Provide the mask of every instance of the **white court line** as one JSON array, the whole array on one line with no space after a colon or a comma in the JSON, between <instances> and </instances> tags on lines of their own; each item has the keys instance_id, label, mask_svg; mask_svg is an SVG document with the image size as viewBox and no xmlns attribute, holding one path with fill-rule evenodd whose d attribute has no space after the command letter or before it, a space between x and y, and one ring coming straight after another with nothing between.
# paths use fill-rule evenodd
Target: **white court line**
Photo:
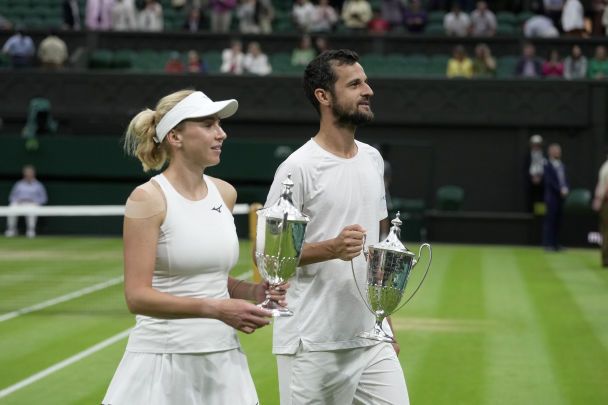
<instances>
[{"instance_id":1,"label":"white court line","mask_svg":"<svg viewBox=\"0 0 608 405\"><path fill-rule=\"evenodd\" d=\"M54 305L92 293L120 283L123 281L123 276L119 276L98 284L97 284L48 300L37 304L4 314L0 316L0 322L6 321L22 315L46 308L50 306Z\"/></svg>"},{"instance_id":2,"label":"white court line","mask_svg":"<svg viewBox=\"0 0 608 405\"><path fill-rule=\"evenodd\" d=\"M15 384L1 390L0 391L0 398L5 397L16 391L40 380L51 374L60 370L113 344L128 336L131 329L130 327L129 329L119 333L67 359L55 364L50 367L27 378Z\"/></svg>"},{"instance_id":3,"label":"white court line","mask_svg":"<svg viewBox=\"0 0 608 405\"><path fill-rule=\"evenodd\" d=\"M35 382L72 364L99 351L112 344L128 336L132 328L130 328L85 350L44 370L33 375L15 384L4 389L0 390L0 398L6 397L10 394ZM42 308L44 304L54 301L49 305L53 305L58 302L62 302L72 298L64 298L69 296L76 297L75 292L43 303L4 315L4 317L11 314L18 313L15 316L21 315L26 309L32 309L27 312ZM115 283L116 278L103 283L79 291L90 290L84 294L104 288L102 285L106 284L106 288L111 281ZM252 269L236 277L238 279L246 279L252 276ZM122 282L122 277L118 277L118 282ZM64 299L61 301L57 300Z\"/></svg>"}]
</instances>

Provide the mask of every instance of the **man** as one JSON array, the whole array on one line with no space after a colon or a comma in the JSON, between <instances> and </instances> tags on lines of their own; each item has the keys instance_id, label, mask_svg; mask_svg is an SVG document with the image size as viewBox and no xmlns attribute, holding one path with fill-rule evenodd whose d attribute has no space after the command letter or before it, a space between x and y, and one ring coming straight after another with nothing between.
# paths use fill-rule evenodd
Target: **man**
<instances>
[{"instance_id":1,"label":"man","mask_svg":"<svg viewBox=\"0 0 608 405\"><path fill-rule=\"evenodd\" d=\"M10 206L31 206L33 207L45 204L47 201L47 195L44 186L36 179L36 175L34 167L30 165L23 166L23 179L17 182L12 189L9 196L9 200ZM35 233L37 219L37 215L28 215L26 218L26 224L27 228L26 235L29 238L35 238L36 232ZM5 233L5 237L12 237L17 235L17 216L7 216L7 229Z\"/></svg>"},{"instance_id":2,"label":"man","mask_svg":"<svg viewBox=\"0 0 608 405\"><path fill-rule=\"evenodd\" d=\"M376 149L354 139L356 127L372 120L374 115L370 103L373 93L356 53L349 50L330 50L322 53L309 63L305 71L304 86L306 95L320 115L320 128L317 134L282 163L277 171L265 206L273 205L279 197L282 182L290 172L294 183L293 202L302 212L310 217L298 271L287 294L294 316L275 319L273 353L277 355L281 405L374 403L391 404L409 404L404 375L397 357L398 346L357 337L357 333L372 328L374 318L361 299L351 272L351 261L360 284L366 279L366 261L361 253L365 237L367 245L377 243L380 235L380 221L387 217L383 175L383 159Z\"/></svg>"},{"instance_id":3,"label":"man","mask_svg":"<svg viewBox=\"0 0 608 405\"><path fill-rule=\"evenodd\" d=\"M544 208L540 208L538 205L543 203L543 194L544 190L543 181L543 173L546 160L543 153L543 140L541 135L537 134L531 136L529 142L529 152L526 157L525 162L525 168L527 188L527 205L528 211L538 215L544 211Z\"/></svg>"},{"instance_id":4,"label":"man","mask_svg":"<svg viewBox=\"0 0 608 405\"><path fill-rule=\"evenodd\" d=\"M561 161L561 148L559 144L555 143L548 146L548 160L545 164L544 171L544 198L546 206L546 212L544 221L543 236L543 245L547 251L558 251L562 249L558 242L558 235L562 214L562 209L564 200L569 193L569 189L566 177L564 164Z\"/></svg>"},{"instance_id":5,"label":"man","mask_svg":"<svg viewBox=\"0 0 608 405\"><path fill-rule=\"evenodd\" d=\"M470 17L471 21L471 25L470 28L472 37L491 37L495 35L496 31L497 23L495 15L492 11L488 9L487 3L484 1L478 1L476 9L472 12Z\"/></svg>"},{"instance_id":6,"label":"man","mask_svg":"<svg viewBox=\"0 0 608 405\"><path fill-rule=\"evenodd\" d=\"M7 40L2 49L2 52L6 54L10 57L13 68L23 68L31 66L32 58L35 53L35 46L32 38L28 35L23 33L24 26L17 26L14 34Z\"/></svg>"},{"instance_id":7,"label":"man","mask_svg":"<svg viewBox=\"0 0 608 405\"><path fill-rule=\"evenodd\" d=\"M595 190L594 198L592 206L594 210L599 212L600 218L600 223L599 225L602 236L602 251L601 258L603 267L608 267L608 158L599 169L598 180Z\"/></svg>"}]
</instances>

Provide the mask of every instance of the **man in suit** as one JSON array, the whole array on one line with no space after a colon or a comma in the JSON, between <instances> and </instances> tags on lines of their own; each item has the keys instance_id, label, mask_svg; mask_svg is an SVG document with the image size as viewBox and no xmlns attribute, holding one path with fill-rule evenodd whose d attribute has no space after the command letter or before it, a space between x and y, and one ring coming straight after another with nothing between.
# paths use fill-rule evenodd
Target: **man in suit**
<instances>
[{"instance_id":1,"label":"man in suit","mask_svg":"<svg viewBox=\"0 0 608 405\"><path fill-rule=\"evenodd\" d=\"M569 189L566 177L564 165L561 160L561 148L559 144L555 143L548 146L548 160L545 164L544 171L544 198L547 210L544 221L543 234L543 245L546 250L555 251L561 250L558 240L559 227L561 220L563 203L565 198L569 193Z\"/></svg>"},{"instance_id":2,"label":"man in suit","mask_svg":"<svg viewBox=\"0 0 608 405\"><path fill-rule=\"evenodd\" d=\"M63 26L65 29L80 30L80 13L79 4L77 0L63 0Z\"/></svg>"}]
</instances>

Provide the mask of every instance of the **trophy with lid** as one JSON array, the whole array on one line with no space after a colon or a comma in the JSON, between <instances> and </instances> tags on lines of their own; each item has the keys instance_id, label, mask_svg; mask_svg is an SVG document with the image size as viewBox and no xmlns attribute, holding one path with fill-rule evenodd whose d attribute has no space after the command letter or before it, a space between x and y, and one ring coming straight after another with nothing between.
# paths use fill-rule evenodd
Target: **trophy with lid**
<instances>
[{"instance_id":1,"label":"trophy with lid","mask_svg":"<svg viewBox=\"0 0 608 405\"><path fill-rule=\"evenodd\" d=\"M354 278L358 290L367 307L374 315L376 319L374 327L369 331L362 332L357 336L371 339L394 343L394 338L383 330L382 325L384 319L392 314L409 302L420 288L428 273L432 258L432 248L427 242L421 245L417 256L403 245L399 238L402 224L399 211L391 222L393 224L387 237L384 241L377 244L368 246L366 251L364 247L364 254L367 264L367 301L363 296L359 287L354 270L351 263ZM429 261L422 279L411 295L401 303L411 271L419 261L422 251L425 246L429 250Z\"/></svg>"},{"instance_id":2,"label":"trophy with lid","mask_svg":"<svg viewBox=\"0 0 608 405\"><path fill-rule=\"evenodd\" d=\"M309 221L308 217L300 212L292 203L292 189L294 185L290 174L282 183L282 190L278 201L273 205L257 211L258 218L257 227L255 259L259 270L264 279L268 281L271 289L284 283L294 275L299 261L304 240L306 227ZM293 312L287 308L280 305L275 301L268 298L258 306L270 311L274 317L292 316Z\"/></svg>"}]
</instances>

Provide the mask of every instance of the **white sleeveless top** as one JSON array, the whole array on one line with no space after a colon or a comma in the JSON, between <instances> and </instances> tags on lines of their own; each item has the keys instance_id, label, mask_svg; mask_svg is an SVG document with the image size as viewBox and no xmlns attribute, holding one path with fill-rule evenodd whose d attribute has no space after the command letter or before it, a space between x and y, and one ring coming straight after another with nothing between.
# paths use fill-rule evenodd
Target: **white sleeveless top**
<instances>
[{"instance_id":1,"label":"white sleeveless top","mask_svg":"<svg viewBox=\"0 0 608 405\"><path fill-rule=\"evenodd\" d=\"M166 217L160 229L152 287L162 292L182 297L207 298L229 298L227 287L227 279L230 269L236 264L239 253L238 240L232 214L226 206L214 182L206 176L203 177L208 189L208 194L204 199L196 201L188 200L177 192L162 173L153 178L160 186L166 198ZM219 320L206 318L162 319L141 315L136 315L136 327L131 332L126 350L132 352L159 353L192 353L213 352L239 348L236 330Z\"/></svg>"}]
</instances>

